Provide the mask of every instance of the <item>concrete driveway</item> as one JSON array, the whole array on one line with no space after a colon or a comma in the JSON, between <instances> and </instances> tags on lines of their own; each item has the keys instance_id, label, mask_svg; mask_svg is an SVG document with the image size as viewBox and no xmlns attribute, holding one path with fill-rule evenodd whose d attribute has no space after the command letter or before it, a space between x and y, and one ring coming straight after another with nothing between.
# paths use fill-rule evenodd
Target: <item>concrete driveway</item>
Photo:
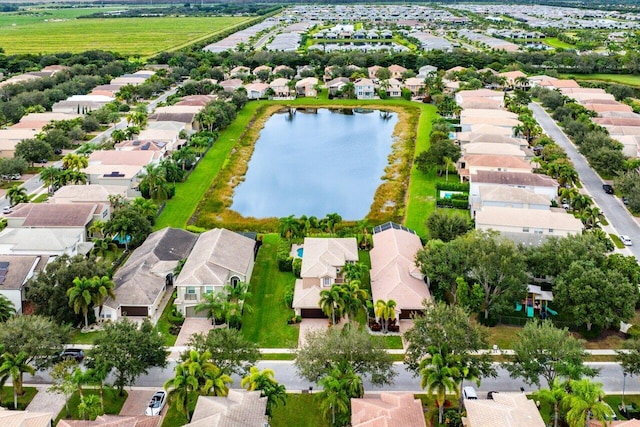
<instances>
[{"instance_id":1,"label":"concrete driveway","mask_svg":"<svg viewBox=\"0 0 640 427\"><path fill-rule=\"evenodd\" d=\"M128 396L120 412L120 415L125 415L134 416L145 415L145 411L149 402L156 390L154 389L143 390L133 389L128 389ZM166 410L166 405L164 411Z\"/></svg>"}]
</instances>

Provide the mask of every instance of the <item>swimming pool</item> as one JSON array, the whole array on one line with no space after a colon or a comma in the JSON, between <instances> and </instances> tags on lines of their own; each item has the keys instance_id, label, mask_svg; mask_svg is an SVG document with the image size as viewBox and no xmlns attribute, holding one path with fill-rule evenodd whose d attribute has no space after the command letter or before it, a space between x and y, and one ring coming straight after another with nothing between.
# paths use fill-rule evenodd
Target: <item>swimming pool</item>
<instances>
[{"instance_id":1,"label":"swimming pool","mask_svg":"<svg viewBox=\"0 0 640 427\"><path fill-rule=\"evenodd\" d=\"M297 254L299 258L302 258L303 257L303 253L304 249L302 247L297 249Z\"/></svg>"}]
</instances>

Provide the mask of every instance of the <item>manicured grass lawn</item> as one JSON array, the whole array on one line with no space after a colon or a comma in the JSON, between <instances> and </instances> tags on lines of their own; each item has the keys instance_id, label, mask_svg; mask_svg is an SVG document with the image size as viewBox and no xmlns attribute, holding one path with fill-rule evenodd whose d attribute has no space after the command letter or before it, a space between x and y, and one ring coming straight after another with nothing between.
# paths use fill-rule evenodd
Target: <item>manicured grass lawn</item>
<instances>
[{"instance_id":1,"label":"manicured grass lawn","mask_svg":"<svg viewBox=\"0 0 640 427\"><path fill-rule=\"evenodd\" d=\"M18 396L18 410L24 410L33 399L38 391L35 387L23 387L24 394L22 396ZM13 387L5 386L0 389L0 402L2 402L1 406L5 408L10 407L13 409Z\"/></svg>"},{"instance_id":2,"label":"manicured grass lawn","mask_svg":"<svg viewBox=\"0 0 640 427\"><path fill-rule=\"evenodd\" d=\"M132 54L143 56L152 55L162 51L174 49L190 43L211 37L224 30L256 18L252 17L184 17L169 16L165 17L86 19L64 19L45 22L44 20L16 25L0 26L0 44L8 54L71 52L79 52L96 49L112 51L127 55Z\"/></svg>"},{"instance_id":3,"label":"manicured grass lawn","mask_svg":"<svg viewBox=\"0 0 640 427\"><path fill-rule=\"evenodd\" d=\"M622 399L622 395L612 395L614 394L605 396L604 400L608 403L615 412L619 420L626 420L627 418L622 415L618 409L618 405L621 404ZM640 407L640 395L631 395L625 394L624 399L625 405L629 405L633 403ZM627 377L627 381L632 381L635 379Z\"/></svg>"},{"instance_id":4,"label":"manicured grass lawn","mask_svg":"<svg viewBox=\"0 0 640 427\"><path fill-rule=\"evenodd\" d=\"M625 246L620 239L617 234L609 234L609 236L613 242L615 246L619 249L624 249L625 247Z\"/></svg>"},{"instance_id":5,"label":"manicured grass lawn","mask_svg":"<svg viewBox=\"0 0 640 427\"><path fill-rule=\"evenodd\" d=\"M564 78L574 78L577 80L598 80L607 82L624 84L637 87L640 87L640 75L620 74L614 74L595 73L591 74L562 74L561 77Z\"/></svg>"},{"instance_id":6,"label":"manicured grass lawn","mask_svg":"<svg viewBox=\"0 0 640 427\"><path fill-rule=\"evenodd\" d=\"M165 345L170 347L175 345L177 339L177 335L173 335L169 332L172 325L168 320L168 316L172 309L175 298L175 292L174 292L168 302L161 316L158 321L157 326L158 329L164 338L165 340Z\"/></svg>"},{"instance_id":7,"label":"manicured grass lawn","mask_svg":"<svg viewBox=\"0 0 640 427\"><path fill-rule=\"evenodd\" d=\"M156 221L155 229L158 230L168 226L184 228L189 220L193 215L197 206L226 162L236 142L255 113L260 104L256 102L247 104L239 113L235 121L220 134L218 139L208 151L196 168L190 175L186 182L176 184L176 194L171 200L167 201L166 206Z\"/></svg>"},{"instance_id":8,"label":"manicured grass lawn","mask_svg":"<svg viewBox=\"0 0 640 427\"><path fill-rule=\"evenodd\" d=\"M540 40L542 41L542 42L550 46L555 48L570 49L575 49L575 45L574 45L561 41L557 38L545 38Z\"/></svg>"},{"instance_id":9,"label":"manicured grass lawn","mask_svg":"<svg viewBox=\"0 0 640 427\"><path fill-rule=\"evenodd\" d=\"M392 335L386 335L384 336L374 336L374 339L383 341L385 345L385 348L390 349L402 349L403 347L402 343L402 339L400 336Z\"/></svg>"},{"instance_id":10,"label":"manicured grass lawn","mask_svg":"<svg viewBox=\"0 0 640 427\"><path fill-rule=\"evenodd\" d=\"M296 347L298 343L299 325L288 325L286 321L294 315L293 310L287 307L284 297L287 287L294 283L296 277L291 273L279 272L277 264L277 252L280 236L276 234L265 234L263 238L263 243L259 251L254 267L250 285L252 297L246 300L254 309L252 314L245 312L243 316L242 327L242 332L245 338L264 348L289 348Z\"/></svg>"},{"instance_id":11,"label":"manicured grass lawn","mask_svg":"<svg viewBox=\"0 0 640 427\"><path fill-rule=\"evenodd\" d=\"M511 344L516 338L516 334L522 330L522 328L517 326L500 325L496 325L496 326L489 328L489 333L488 342L489 346L498 345L500 349L511 349Z\"/></svg>"},{"instance_id":12,"label":"manicured grass lawn","mask_svg":"<svg viewBox=\"0 0 640 427\"><path fill-rule=\"evenodd\" d=\"M270 354L262 354L260 358L262 360L295 360L296 357L295 354L280 353L274 354L268 353Z\"/></svg>"},{"instance_id":13,"label":"manicured grass lawn","mask_svg":"<svg viewBox=\"0 0 640 427\"><path fill-rule=\"evenodd\" d=\"M95 331L83 333L79 330L75 330L71 335L71 343L76 344L93 344L97 338L98 338L102 335L102 331Z\"/></svg>"},{"instance_id":14,"label":"manicured grass lawn","mask_svg":"<svg viewBox=\"0 0 640 427\"><path fill-rule=\"evenodd\" d=\"M109 388L104 388L104 409L106 414L118 415L120 412L127 398L128 394L126 390L123 390L123 394L121 397L117 389ZM77 391L69 399L68 404L71 415L67 414L66 407L63 408L56 419L56 423L63 418L68 419L82 419L77 409L80 402L80 397ZM100 395L100 391L97 389L83 389L83 393L85 396L90 395Z\"/></svg>"},{"instance_id":15,"label":"manicured grass lawn","mask_svg":"<svg viewBox=\"0 0 640 427\"><path fill-rule=\"evenodd\" d=\"M177 409L175 403L167 402L169 406L162 424L162 427L179 427L183 426L188 423L187 418L181 413ZM190 402L189 404L191 414L195 407L197 400L197 395L190 396Z\"/></svg>"},{"instance_id":16,"label":"manicured grass lawn","mask_svg":"<svg viewBox=\"0 0 640 427\"><path fill-rule=\"evenodd\" d=\"M271 427L298 427L302 426L309 427L328 427L330 423L324 419L320 410L319 400L316 394L288 394L286 405L280 405L274 409L270 422Z\"/></svg>"}]
</instances>

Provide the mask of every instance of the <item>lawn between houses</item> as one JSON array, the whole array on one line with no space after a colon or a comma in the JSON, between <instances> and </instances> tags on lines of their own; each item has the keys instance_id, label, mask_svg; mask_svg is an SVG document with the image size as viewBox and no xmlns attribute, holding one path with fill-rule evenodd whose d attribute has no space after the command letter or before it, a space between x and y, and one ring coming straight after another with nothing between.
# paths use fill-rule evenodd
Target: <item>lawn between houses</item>
<instances>
[{"instance_id":1,"label":"lawn between houses","mask_svg":"<svg viewBox=\"0 0 640 427\"><path fill-rule=\"evenodd\" d=\"M438 179L434 172L426 175L409 167L415 156L429 146L428 137L432 122L437 116L435 106L402 100L328 100L324 92L319 99L301 98L290 101L251 101L239 113L235 121L221 133L217 141L208 151L196 169L185 182L176 185L176 195L170 200L156 222L156 230L168 226L184 228L190 222L208 228L219 226L260 231L274 231L278 220L274 218L266 219L244 218L227 208L231 203L234 185L241 181L261 128L271 114L280 107L341 108L339 107L382 109L392 110L402 114L403 120L395 127L394 136L404 139L403 145L394 152L398 159L404 159L385 172L389 178L378 189L374 198L374 205L369 215L370 222L375 223L391 220L402 221L422 236L426 235L425 219L435 207L435 183ZM387 201L392 201L393 212L389 212L388 205Z\"/></svg>"}]
</instances>

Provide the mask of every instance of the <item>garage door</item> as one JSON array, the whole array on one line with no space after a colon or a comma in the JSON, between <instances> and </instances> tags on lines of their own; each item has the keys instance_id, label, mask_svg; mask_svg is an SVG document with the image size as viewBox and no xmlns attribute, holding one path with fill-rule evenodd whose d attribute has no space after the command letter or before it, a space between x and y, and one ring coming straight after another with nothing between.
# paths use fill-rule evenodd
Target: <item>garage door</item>
<instances>
[{"instance_id":1,"label":"garage door","mask_svg":"<svg viewBox=\"0 0 640 427\"><path fill-rule=\"evenodd\" d=\"M301 317L304 318L327 318L320 308L316 309L301 309Z\"/></svg>"},{"instance_id":2,"label":"garage door","mask_svg":"<svg viewBox=\"0 0 640 427\"><path fill-rule=\"evenodd\" d=\"M122 306L121 308L121 312L123 316L135 316L146 317L148 314L148 307L146 306Z\"/></svg>"},{"instance_id":3,"label":"garage door","mask_svg":"<svg viewBox=\"0 0 640 427\"><path fill-rule=\"evenodd\" d=\"M197 318L206 318L207 316L207 310L203 310L197 313L196 313L195 309L195 305L190 307L186 307L186 317Z\"/></svg>"}]
</instances>

